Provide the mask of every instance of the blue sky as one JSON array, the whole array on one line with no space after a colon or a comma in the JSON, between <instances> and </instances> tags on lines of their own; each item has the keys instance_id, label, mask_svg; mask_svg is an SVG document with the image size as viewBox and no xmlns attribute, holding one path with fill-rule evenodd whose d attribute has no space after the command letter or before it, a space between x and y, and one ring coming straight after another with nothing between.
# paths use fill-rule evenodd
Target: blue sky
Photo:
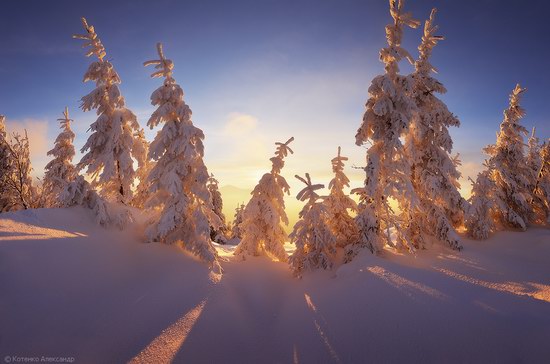
<instances>
[{"instance_id":1,"label":"blue sky","mask_svg":"<svg viewBox=\"0 0 550 364\"><path fill-rule=\"evenodd\" d=\"M290 182L296 173L310 172L314 181L327 184L331 177L330 162L340 144L351 165L364 165L365 149L354 146L354 135L361 119L371 79L384 70L377 53L385 44L384 25L390 21L387 0L326 0L174 1L95 1L83 2L59 0L55 1L12 1L3 3L0 19L0 112L6 114L12 129L27 127L33 135L33 161L38 173L48 159L44 156L57 134L57 120L65 106L69 107L77 134L76 146L80 149L87 137L86 130L96 117L93 112L78 111L79 98L93 89L93 84L82 83L82 76L91 60L85 58L81 42L71 38L72 34L84 32L79 18L84 15L96 29L107 50L107 58L111 60L122 79L121 91L143 127L153 109L148 98L161 81L148 78L152 70L143 67L142 62L155 57L155 42L163 41L166 55L175 62L174 76L186 93L186 101L192 109L194 123L206 132L206 166L219 177L221 184L250 189L269 166L274 143L295 136L295 154L288 158L285 174ZM474 175L483 159L481 147L493 142L511 91L517 82L528 88L522 105L527 109L526 128L536 126L540 137L550 138L549 68L550 51L547 21L550 5L544 1L529 2L485 0L443 1L410 1L404 5L419 20L426 20L432 7L438 7L436 21L446 39L437 46L432 60L449 92L442 97L463 124L452 132L456 152L462 153L465 175ZM422 32L418 29L405 31L404 45L415 57ZM360 183L362 171L348 168L353 183ZM402 72L411 68L403 63Z\"/></svg>"}]
</instances>

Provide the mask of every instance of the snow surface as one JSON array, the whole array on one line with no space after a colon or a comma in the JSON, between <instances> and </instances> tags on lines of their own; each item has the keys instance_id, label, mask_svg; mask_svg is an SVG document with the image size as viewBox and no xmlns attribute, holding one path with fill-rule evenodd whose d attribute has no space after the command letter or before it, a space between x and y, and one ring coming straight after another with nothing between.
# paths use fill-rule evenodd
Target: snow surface
<instances>
[{"instance_id":1,"label":"snow surface","mask_svg":"<svg viewBox=\"0 0 550 364\"><path fill-rule=\"evenodd\" d=\"M76 361L97 363L132 362L254 363L473 362L487 363L548 362L550 349L550 229L531 228L526 232L499 233L483 243L463 239L464 251L456 252L436 244L415 257L386 251L379 257L364 251L354 261L335 270L310 273L300 280L293 278L288 265L263 258L251 258L243 262L232 257L235 246L218 246L224 272L222 276L211 274L206 266L176 246L140 243L144 232L136 226L124 232L96 227L89 211L79 207L64 209L29 210L0 215L0 355L74 357Z\"/></svg>"}]
</instances>

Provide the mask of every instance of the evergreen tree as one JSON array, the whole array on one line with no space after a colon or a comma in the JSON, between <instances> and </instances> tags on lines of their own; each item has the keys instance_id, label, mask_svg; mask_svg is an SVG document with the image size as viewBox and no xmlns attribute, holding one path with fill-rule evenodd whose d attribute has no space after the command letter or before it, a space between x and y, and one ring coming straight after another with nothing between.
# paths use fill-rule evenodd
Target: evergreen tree
<instances>
[{"instance_id":1,"label":"evergreen tree","mask_svg":"<svg viewBox=\"0 0 550 364\"><path fill-rule=\"evenodd\" d=\"M234 219L232 226L231 233L231 237L232 239L236 238L240 240L241 238L242 240L242 229L243 215L245 207L245 206L246 205L242 204L240 206L238 205L235 210Z\"/></svg>"},{"instance_id":2,"label":"evergreen tree","mask_svg":"<svg viewBox=\"0 0 550 364\"><path fill-rule=\"evenodd\" d=\"M214 178L214 174L211 174L208 180L207 187L210 193L211 197L211 202L213 207L213 211L218 217L222 224L217 228L211 227L211 239L216 242L222 244L227 244L227 238L226 236L227 232L227 228L225 216L222 211L223 209L223 199L218 187L218 180Z\"/></svg>"},{"instance_id":3,"label":"evergreen tree","mask_svg":"<svg viewBox=\"0 0 550 364\"><path fill-rule=\"evenodd\" d=\"M524 143L523 136L528 134L526 128L519 123L525 114L525 110L520 106L520 99L525 90L518 84L511 93L509 106L504 112L504 119L500 126L500 130L497 136L496 144L487 146L484 150L489 157L488 163L492 166L490 177L496 189L495 194L501 196L502 203L497 204L495 218L499 225L518 229L525 230L529 221L532 217L532 210L528 202L530 198L529 184L530 172L524 152Z\"/></svg>"},{"instance_id":4,"label":"evergreen tree","mask_svg":"<svg viewBox=\"0 0 550 364\"><path fill-rule=\"evenodd\" d=\"M8 142L5 126L5 116L0 114L0 212L9 211L15 207L16 198L11 187L10 179L13 174L13 168L14 166L13 159Z\"/></svg>"},{"instance_id":5,"label":"evergreen tree","mask_svg":"<svg viewBox=\"0 0 550 364\"><path fill-rule=\"evenodd\" d=\"M547 140L540 148L540 167L537 173L534 183L531 201L535 215L537 218L537 222L544 224L550 224L550 140Z\"/></svg>"},{"instance_id":6,"label":"evergreen tree","mask_svg":"<svg viewBox=\"0 0 550 364\"><path fill-rule=\"evenodd\" d=\"M148 157L149 144L145 138L143 129L140 129L135 136L136 141L134 149L134 153L136 154L138 163L138 169L136 175L139 182L132 200L132 206L142 209L150 196L149 191L149 184L147 178L154 164Z\"/></svg>"},{"instance_id":7,"label":"evergreen tree","mask_svg":"<svg viewBox=\"0 0 550 364\"><path fill-rule=\"evenodd\" d=\"M291 268L296 276L301 276L304 271L310 271L316 269L331 269L334 265L336 253L336 245L338 240L338 236L334 234L329 223L331 215L324 203L317 202L319 196L315 191L325 187L321 184L312 184L309 174L306 172L305 179L297 175L295 177L307 185L297 195L297 199L301 201L307 201L305 205L299 214L300 219L295 225L293 231L289 236L291 240L296 246L295 252L290 256L289 261Z\"/></svg>"},{"instance_id":8,"label":"evergreen tree","mask_svg":"<svg viewBox=\"0 0 550 364\"><path fill-rule=\"evenodd\" d=\"M490 177L492 173L492 167L485 162L486 169L479 173L475 181L472 180L472 187L471 196L468 201L470 203L465 221L465 226L470 237L479 240L487 239L491 233L495 231L496 227L494 223L494 218L498 205L502 204L503 202L498 194L494 183Z\"/></svg>"},{"instance_id":9,"label":"evergreen tree","mask_svg":"<svg viewBox=\"0 0 550 364\"><path fill-rule=\"evenodd\" d=\"M412 75L414 82L413 93L417 108L405 139L405 148L411 164L411 174L412 184L420 202L411 213L413 223L409 224L407 233L410 240L415 242L415 248L424 247L424 235L430 235L454 249L461 248L455 228L463 225L464 220L463 213L466 203L458 190L460 186L458 180L461 175L457 168L460 163L457 157L450 156L453 144L448 128L452 126L459 126L460 122L448 109L444 102L439 99L435 94L442 94L446 92L445 87L431 75L436 69L429 63L433 48L444 38L435 34L438 28L434 23L435 9L433 9L429 18L425 23L422 41L419 47L419 58L415 63L415 70Z\"/></svg>"},{"instance_id":10,"label":"evergreen tree","mask_svg":"<svg viewBox=\"0 0 550 364\"><path fill-rule=\"evenodd\" d=\"M145 62L144 66L155 65L156 70L151 77L164 77L164 83L152 93L151 100L153 105L158 106L147 123L150 129L162 124L162 128L157 134L149 149L149 158L157 162L148 176L151 196L146 206L159 211L150 222L146 232L150 240L168 243L182 242L184 247L209 264L214 269L220 269L216 250L212 244L210 237L210 226L218 228L221 223L213 210L210 194L206 185L209 175L203 160L204 152L203 140L204 136L203 132L192 124L190 107L183 100L184 93L172 76L173 62L164 57L162 43L157 43L159 59Z\"/></svg>"},{"instance_id":11,"label":"evergreen tree","mask_svg":"<svg viewBox=\"0 0 550 364\"><path fill-rule=\"evenodd\" d=\"M125 107L125 102L117 86L121 81L116 71L111 63L105 59L106 54L105 49L92 26L88 25L86 19L82 17L82 22L87 34L83 35L74 35L73 38L85 40L84 47L89 47L86 57L95 56L99 59L91 64L84 76L84 82L91 81L96 82L96 87L91 93L81 98L81 107L83 111L97 110L98 118L90 127L92 133L81 150L85 154L76 167L80 170L86 168L86 173L91 177L93 186L97 186L102 194L119 202L126 203L130 202L132 197L132 186L136 176L132 158L137 159L140 164L139 154L135 150L140 147L134 136L139 132L139 125L135 115Z\"/></svg>"},{"instance_id":12,"label":"evergreen tree","mask_svg":"<svg viewBox=\"0 0 550 364\"><path fill-rule=\"evenodd\" d=\"M380 252L383 248L383 243L380 237L380 223L376 215L375 203L370 195L368 195L365 187L353 189L351 192L359 196L359 202L355 219L355 223L357 227L358 239L352 244L345 246L344 263L350 262L362 249L367 248L374 254Z\"/></svg>"},{"instance_id":13,"label":"evergreen tree","mask_svg":"<svg viewBox=\"0 0 550 364\"><path fill-rule=\"evenodd\" d=\"M329 217L328 221L332 232L337 237L337 246L344 247L350 244L355 243L358 239L358 230L354 220L347 211L357 212L357 206L356 202L343 192L344 187L349 187L349 180L344 171L344 161L348 161L348 157L341 156L341 148L338 146L338 155L331 160L334 177L329 184L330 194L325 198L323 202L326 206Z\"/></svg>"},{"instance_id":14,"label":"evergreen tree","mask_svg":"<svg viewBox=\"0 0 550 364\"><path fill-rule=\"evenodd\" d=\"M265 255L274 257L283 262L287 262L287 256L284 246L287 235L280 223L282 222L288 225L288 218L285 211L284 193L289 193L290 188L284 177L279 174L284 166L284 159L292 149L287 145L295 139L292 137L284 143L277 142L275 156L271 158L272 166L271 172L264 174L252 192L252 197L246 206L243 213L243 221L241 225L242 232L242 239L234 254L244 260L248 256L256 256Z\"/></svg>"},{"instance_id":15,"label":"evergreen tree","mask_svg":"<svg viewBox=\"0 0 550 364\"><path fill-rule=\"evenodd\" d=\"M75 154L75 149L73 143L75 135L71 129L70 123L74 120L69 118L68 108L66 107L63 113L63 118L58 119L60 122L61 133L56 138L54 148L46 154L55 157L45 167L45 174L42 187L46 206L60 206L59 194L64 190L66 184L75 179L76 173L72 160Z\"/></svg>"},{"instance_id":16,"label":"evergreen tree","mask_svg":"<svg viewBox=\"0 0 550 364\"><path fill-rule=\"evenodd\" d=\"M125 225L126 221L116 214L110 211L107 203L104 198L100 196L90 184L81 175L77 175L75 179L65 185L65 187L59 196L60 206L64 207L79 206L85 207L91 210L94 215L97 224L104 226L117 225L120 229Z\"/></svg>"},{"instance_id":17,"label":"evergreen tree","mask_svg":"<svg viewBox=\"0 0 550 364\"><path fill-rule=\"evenodd\" d=\"M386 26L386 35L388 46L380 51L380 59L385 65L385 73L374 78L369 89L369 97L362 123L356 135L356 145L362 145L368 142L372 143L367 152L366 182L365 193L372 197L374 213L379 224L378 232L383 243L398 248L414 250L415 244L406 233L414 222L411 212L417 208L418 200L412 185L410 164L400 138L405 136L416 108L415 101L411 96L414 84L413 76L403 76L399 74L398 62L404 57L412 63L412 56L401 46L403 26L415 28L420 24L410 14L402 12L403 0L390 0L390 12L394 22ZM390 203L392 199L396 201L401 212L399 215L392 210ZM401 230L402 225L406 230ZM395 231L395 237L391 236Z\"/></svg>"}]
</instances>

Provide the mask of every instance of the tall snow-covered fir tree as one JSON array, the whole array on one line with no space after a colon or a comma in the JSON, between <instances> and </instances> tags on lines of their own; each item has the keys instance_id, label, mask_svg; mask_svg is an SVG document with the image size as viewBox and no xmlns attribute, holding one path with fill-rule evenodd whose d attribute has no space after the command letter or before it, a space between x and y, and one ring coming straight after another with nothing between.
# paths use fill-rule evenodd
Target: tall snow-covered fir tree
<instances>
[{"instance_id":1,"label":"tall snow-covered fir tree","mask_svg":"<svg viewBox=\"0 0 550 364\"><path fill-rule=\"evenodd\" d=\"M543 164L543 149L544 145L539 144L539 139L536 135L536 130L534 127L528 141L528 150L526 158L528 168L530 172L529 181L529 190L531 194L529 202L533 213L533 222L540 224L549 224L548 218L550 211L548 196L550 196L550 188L545 194L544 187L540 188L544 185L545 174L550 173L550 166ZM547 158L546 163L550 163Z\"/></svg>"},{"instance_id":2,"label":"tall snow-covered fir tree","mask_svg":"<svg viewBox=\"0 0 550 364\"><path fill-rule=\"evenodd\" d=\"M334 234L329 222L332 216L325 204L318 202L319 196L315 191L325 187L321 184L312 184L309 173L306 173L305 179L297 175L295 177L307 185L297 195L297 199L301 201L307 201L305 205L299 214L299 221L296 223L292 232L289 236L292 243L296 244L296 249L293 254L289 257L289 264L295 276L300 276L306 271L310 271L316 269L332 269L336 258L336 247L339 236Z\"/></svg>"},{"instance_id":3,"label":"tall snow-covered fir tree","mask_svg":"<svg viewBox=\"0 0 550 364\"><path fill-rule=\"evenodd\" d=\"M235 210L234 218L231 229L231 237L232 239L236 238L240 240L241 238L242 240L242 229L243 215L245 207L245 206L246 205L242 204L240 206L238 205Z\"/></svg>"},{"instance_id":4,"label":"tall snow-covered fir tree","mask_svg":"<svg viewBox=\"0 0 550 364\"><path fill-rule=\"evenodd\" d=\"M85 56L96 56L98 60L90 64L84 76L84 82L91 81L96 82L96 88L81 99L81 107L83 111L97 110L98 119L89 127L92 133L81 150L85 154L77 165L78 169L86 169L86 173L91 177L93 186L99 188L102 194L118 202L129 203L132 197L132 187L136 175L132 158L139 160L140 155L134 150L140 147L136 141L135 135L139 132L139 125L135 115L125 107L125 102L117 86L121 81L116 71L111 63L105 59L106 54L105 49L92 26L88 25L86 19L82 17L82 22L87 34L83 35L74 35L73 38L85 40L83 47L90 47Z\"/></svg>"},{"instance_id":5,"label":"tall snow-covered fir tree","mask_svg":"<svg viewBox=\"0 0 550 364\"><path fill-rule=\"evenodd\" d=\"M59 197L62 191L65 189L66 185L75 179L77 174L74 166L72 160L75 154L75 149L73 143L75 136L70 125L73 120L69 118L69 112L67 106L63 113L63 118L57 119L60 123L61 133L56 137L54 148L46 153L54 157L45 167L45 174L42 187L46 206L60 206L60 201Z\"/></svg>"},{"instance_id":6,"label":"tall snow-covered fir tree","mask_svg":"<svg viewBox=\"0 0 550 364\"><path fill-rule=\"evenodd\" d=\"M458 127L461 123L448 109L446 105L435 95L446 93L446 88L431 74L436 71L430 62L432 50L443 37L435 34L438 28L434 23L435 9L433 9L429 18L425 23L422 41L419 47L419 57L415 64L415 70L412 75L414 82L413 93L417 107L405 139L405 149L411 165L412 184L420 202L411 212L413 223L409 225L408 234L417 247L424 247L424 235L430 235L454 249L461 249L458 237L454 229L463 225L463 213L466 203L458 191L461 174L456 168L460 163L457 157L450 156L453 144L448 128L452 126Z\"/></svg>"},{"instance_id":7,"label":"tall snow-covered fir tree","mask_svg":"<svg viewBox=\"0 0 550 364\"><path fill-rule=\"evenodd\" d=\"M209 264L214 269L219 269L218 256L210 238L210 226L218 228L221 223L214 211L207 185L209 174L203 161L204 151L203 141L204 137L202 130L194 126L191 119L191 108L183 101L184 92L172 77L173 62L164 56L162 44L158 42L157 49L159 59L145 62L145 66L154 65L156 70L151 77L164 77L163 85L156 89L151 96L151 103L157 107L148 121L148 127L153 128L162 124L162 128L157 134L149 149L149 158L156 162L148 177L151 196L145 206L157 211L147 227L146 232L150 240L167 243L182 242L185 248Z\"/></svg>"},{"instance_id":8,"label":"tall snow-covered fir tree","mask_svg":"<svg viewBox=\"0 0 550 364\"><path fill-rule=\"evenodd\" d=\"M275 156L271 158L272 166L271 172L264 174L252 192L252 197L247 204L243 213L243 221L241 225L242 239L234 254L244 260L248 256L257 256L264 255L276 258L280 261L286 262L288 257L284 248L284 243L288 236L280 223L288 224L288 218L285 211L284 193L289 193L290 188L286 180L280 173L284 165L284 158L290 153L294 153L288 145L295 139L292 137L284 143L277 142Z\"/></svg>"},{"instance_id":9,"label":"tall snow-covered fir tree","mask_svg":"<svg viewBox=\"0 0 550 364\"><path fill-rule=\"evenodd\" d=\"M504 112L504 119L500 126L500 130L497 134L496 144L487 146L484 150L489 157L488 162L492 167L490 177L496 189L496 194L501 196L502 202L497 205L495 217L499 225L524 230L532 217L532 210L529 204L530 195L529 186L530 173L524 150L524 136L528 134L524 126L519 123L524 116L526 111L520 106L520 99L525 90L518 84L511 93L509 106Z\"/></svg>"},{"instance_id":10,"label":"tall snow-covered fir tree","mask_svg":"<svg viewBox=\"0 0 550 364\"><path fill-rule=\"evenodd\" d=\"M222 196L219 190L219 182L212 173L208 180L207 187L209 191L211 196L211 200L213 208L213 212L217 215L221 223L218 228L211 227L211 239L216 242L222 244L227 244L227 228L225 216L223 213L223 201Z\"/></svg>"},{"instance_id":11,"label":"tall snow-covered fir tree","mask_svg":"<svg viewBox=\"0 0 550 364\"><path fill-rule=\"evenodd\" d=\"M403 13L403 0L390 0L390 13L394 22L386 26L386 35L388 46L380 51L380 60L385 64L385 73L374 78L369 89L369 95L363 120L356 134L356 145L362 145L368 142L372 144L367 151L366 182L365 193L372 198L375 216L380 226L379 233L383 243L398 248L415 250L415 242L407 233L414 222L411 212L417 208L418 201L412 184L410 163L400 138L406 135L416 108L415 100L411 96L414 84L413 76L404 76L399 74L398 62L404 58L413 63L412 57L401 45L404 27L416 28L420 23L408 13ZM401 213L394 212L390 204L391 199L396 201Z\"/></svg>"},{"instance_id":12,"label":"tall snow-covered fir tree","mask_svg":"<svg viewBox=\"0 0 550 364\"><path fill-rule=\"evenodd\" d=\"M350 215L348 211L357 212L357 204L350 196L345 194L343 190L345 187L349 187L349 180L344 171L344 162L349 159L341 155L341 148L338 146L338 154L331 161L334 177L329 184L330 193L323 201L326 207L329 217L328 221L332 232L337 238L337 245L344 248L346 245L355 243L358 239L358 231L357 226L354 220ZM305 182L308 187L310 185Z\"/></svg>"}]
</instances>

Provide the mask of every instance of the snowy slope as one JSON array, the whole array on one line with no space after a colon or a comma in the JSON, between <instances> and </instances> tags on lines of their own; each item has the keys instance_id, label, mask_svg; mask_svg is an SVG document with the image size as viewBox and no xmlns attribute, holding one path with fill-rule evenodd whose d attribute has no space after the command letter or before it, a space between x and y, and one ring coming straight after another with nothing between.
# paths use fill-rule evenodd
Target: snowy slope
<instances>
[{"instance_id":1,"label":"snowy slope","mask_svg":"<svg viewBox=\"0 0 550 364\"><path fill-rule=\"evenodd\" d=\"M534 228L525 233L501 233L484 242L464 241L465 251L458 253L437 246L414 257L386 252L380 258L365 252L353 262L334 271L310 274L301 280L293 279L287 265L258 258L242 262L233 260L230 247L218 249L226 259L223 277L211 275L205 266L176 247L140 243L140 228L123 232L104 230L94 225L88 211L79 208L34 210L0 215L0 356L72 356L79 362L107 363L124 362L262 363L455 362L510 363L547 363L550 353L550 230Z\"/></svg>"}]
</instances>

